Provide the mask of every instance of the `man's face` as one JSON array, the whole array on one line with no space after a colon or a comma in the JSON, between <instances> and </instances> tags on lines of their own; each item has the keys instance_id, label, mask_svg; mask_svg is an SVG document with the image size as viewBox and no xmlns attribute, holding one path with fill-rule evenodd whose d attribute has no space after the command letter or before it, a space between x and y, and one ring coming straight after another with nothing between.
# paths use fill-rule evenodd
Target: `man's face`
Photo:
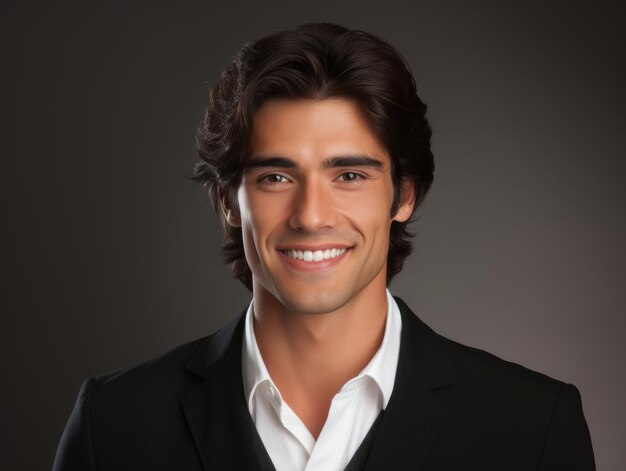
<instances>
[{"instance_id":1,"label":"man's face","mask_svg":"<svg viewBox=\"0 0 626 471\"><path fill-rule=\"evenodd\" d=\"M364 120L356 103L347 99L336 98L320 100L269 100L255 113L246 166L237 196L239 212L228 213L229 222L242 228L246 259L252 272L254 296L273 299L289 310L304 313L325 313L337 310L364 293L378 292L383 296L386 285L386 267L391 220L406 221L412 212L412 198L407 198L392 219L390 214L393 195L390 156Z\"/></svg>"}]
</instances>

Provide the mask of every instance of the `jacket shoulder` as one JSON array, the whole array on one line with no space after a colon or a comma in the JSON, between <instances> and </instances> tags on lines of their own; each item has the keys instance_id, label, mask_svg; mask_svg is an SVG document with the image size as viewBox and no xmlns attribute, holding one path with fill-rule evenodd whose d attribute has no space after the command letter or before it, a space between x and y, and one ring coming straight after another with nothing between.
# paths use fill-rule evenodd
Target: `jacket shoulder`
<instances>
[{"instance_id":1,"label":"jacket shoulder","mask_svg":"<svg viewBox=\"0 0 626 471\"><path fill-rule=\"evenodd\" d=\"M513 392L517 391L521 394L527 394L533 391L540 395L558 396L565 383L547 375L530 369L517 363L505 360L489 352L459 343L439 335L435 334L440 337L441 341L446 347L454 364L458 382L462 384L467 384L487 392L491 390L492 392L507 390Z\"/></svg>"},{"instance_id":2,"label":"jacket shoulder","mask_svg":"<svg viewBox=\"0 0 626 471\"><path fill-rule=\"evenodd\" d=\"M415 315L402 300L396 298L403 314L403 327L408 330L405 340L418 345L410 347L414 357L429 357L428 362L435 364L437 368L448 368L451 372L457 387L492 394L506 391L524 393L535 391L539 394L546 394L557 397L565 383L510 361L505 360L489 352L454 341L434 331Z\"/></svg>"},{"instance_id":3,"label":"jacket shoulder","mask_svg":"<svg viewBox=\"0 0 626 471\"><path fill-rule=\"evenodd\" d=\"M89 378L83 383L73 410L60 442L53 469L57 471L79 469L89 470L102 469L164 469L164 464L173 461L166 445L174 437L184 436L185 426L179 404L179 397L192 387L194 378L185 368L186 363L212 336L208 336L182 345L160 356L131 367ZM187 445L181 441L178 446L181 450ZM162 462L151 466L150 460ZM135 458L142 461L135 466ZM188 455L194 457L194 452Z\"/></svg>"},{"instance_id":4,"label":"jacket shoulder","mask_svg":"<svg viewBox=\"0 0 626 471\"><path fill-rule=\"evenodd\" d=\"M208 367L212 361L222 358L226 350L233 350L234 332L241 323L241 316L234 318L230 323L207 336L185 343L161 355L127 368L95 376L92 380L92 401L95 405L99 404L106 405L115 404L129 408L150 409L158 404L170 403L196 386L204 379L196 366Z\"/></svg>"},{"instance_id":5,"label":"jacket shoulder","mask_svg":"<svg viewBox=\"0 0 626 471\"><path fill-rule=\"evenodd\" d=\"M136 385L146 385L157 380L162 386L167 379L171 380L176 377L185 376L185 365L201 346L210 340L215 334L211 334L180 345L162 354L131 366L98 375L93 378L93 386L99 390L110 390L132 388Z\"/></svg>"},{"instance_id":6,"label":"jacket shoulder","mask_svg":"<svg viewBox=\"0 0 626 471\"><path fill-rule=\"evenodd\" d=\"M403 332L406 326L406 337L410 344L406 358L413 376L418 378L421 372L433 378L427 385L438 402L447 412L446 426L439 439L441 445L432 453L445 461L450 455L450 444L454 443L455 457L471 459L481 464L481 469L509 469L512 462L518 464L520 469L547 469L594 470L593 453L588 429L583 413L580 395L576 387L496 356L483 350L464 345L439 335L427 326L400 300L399 304L403 313ZM480 469L471 466L464 469Z\"/></svg>"}]
</instances>

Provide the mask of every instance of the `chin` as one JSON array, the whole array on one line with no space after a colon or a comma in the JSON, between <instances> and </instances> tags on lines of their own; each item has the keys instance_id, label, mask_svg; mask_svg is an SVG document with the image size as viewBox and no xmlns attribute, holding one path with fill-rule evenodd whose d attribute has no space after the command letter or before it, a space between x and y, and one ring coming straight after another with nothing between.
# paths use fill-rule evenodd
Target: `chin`
<instances>
[{"instance_id":1,"label":"chin","mask_svg":"<svg viewBox=\"0 0 626 471\"><path fill-rule=\"evenodd\" d=\"M312 290L301 290L297 293L287 292L281 293L278 298L282 304L291 310L304 314L324 314L336 311L342 307L350 300L351 296L347 293L343 293L338 290L331 292L320 293L319 291L315 292Z\"/></svg>"}]
</instances>

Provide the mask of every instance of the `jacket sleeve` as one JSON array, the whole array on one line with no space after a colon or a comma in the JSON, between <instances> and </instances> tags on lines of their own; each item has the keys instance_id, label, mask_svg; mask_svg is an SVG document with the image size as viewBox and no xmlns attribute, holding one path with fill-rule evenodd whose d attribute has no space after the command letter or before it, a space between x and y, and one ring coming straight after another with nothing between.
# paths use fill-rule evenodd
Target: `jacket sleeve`
<instances>
[{"instance_id":1,"label":"jacket sleeve","mask_svg":"<svg viewBox=\"0 0 626 471\"><path fill-rule=\"evenodd\" d=\"M595 471L595 466L592 445L588 428L583 413L580 395L576 387L570 384L565 384L555 405L544 444L539 467L539 471L557 470L580 471Z\"/></svg>"},{"instance_id":2,"label":"jacket sleeve","mask_svg":"<svg viewBox=\"0 0 626 471\"><path fill-rule=\"evenodd\" d=\"M93 386L94 379L90 378L83 383L74 407L61 438L53 466L53 471L88 471L96 469L93 448L91 428L90 409L90 398Z\"/></svg>"}]
</instances>

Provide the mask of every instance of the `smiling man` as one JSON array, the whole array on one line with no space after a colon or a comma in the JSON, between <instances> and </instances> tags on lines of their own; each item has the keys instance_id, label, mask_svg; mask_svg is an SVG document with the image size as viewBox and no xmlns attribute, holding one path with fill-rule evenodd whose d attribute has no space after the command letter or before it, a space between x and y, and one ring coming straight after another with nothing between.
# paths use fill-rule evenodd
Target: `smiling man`
<instances>
[{"instance_id":1,"label":"smiling man","mask_svg":"<svg viewBox=\"0 0 626 471\"><path fill-rule=\"evenodd\" d=\"M84 384L60 445L55 464L56 470L344 470L593 470L595 462L577 388L441 337L421 322L400 299L393 298L386 288L412 249L405 226L431 186L434 165L430 147L430 129L408 65L389 44L367 33L327 24L311 24L274 34L245 46L212 90L206 116L198 136L199 161L195 177L205 185L225 228L224 252L235 276L252 291L252 300L245 311L220 331L128 370L90 378Z\"/></svg>"}]
</instances>

